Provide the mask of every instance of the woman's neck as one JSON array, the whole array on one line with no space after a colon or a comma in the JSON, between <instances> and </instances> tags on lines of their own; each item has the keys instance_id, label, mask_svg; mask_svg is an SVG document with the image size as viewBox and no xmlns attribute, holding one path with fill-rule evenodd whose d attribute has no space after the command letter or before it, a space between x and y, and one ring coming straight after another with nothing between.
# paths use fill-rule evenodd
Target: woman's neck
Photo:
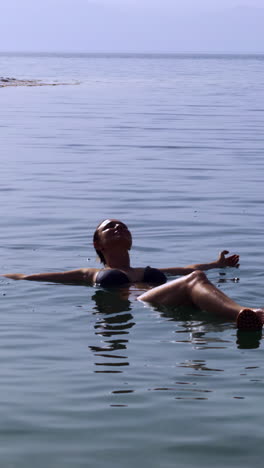
<instances>
[{"instance_id":1,"label":"woman's neck","mask_svg":"<svg viewBox=\"0 0 264 468\"><path fill-rule=\"evenodd\" d=\"M112 268L125 270L130 268L130 258L129 254L127 250L125 251L119 252L121 251L115 252L117 251L113 250L112 251L108 253L104 252L104 256L106 261L105 266L107 268Z\"/></svg>"}]
</instances>

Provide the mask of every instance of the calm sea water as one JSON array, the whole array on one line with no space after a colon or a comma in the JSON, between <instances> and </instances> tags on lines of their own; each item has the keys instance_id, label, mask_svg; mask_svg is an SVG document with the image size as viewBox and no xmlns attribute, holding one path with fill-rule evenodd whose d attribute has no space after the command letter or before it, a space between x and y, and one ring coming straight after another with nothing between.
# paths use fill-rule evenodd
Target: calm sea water
<instances>
[{"instance_id":1,"label":"calm sea water","mask_svg":"<svg viewBox=\"0 0 264 468\"><path fill-rule=\"evenodd\" d=\"M132 230L134 241L132 260L135 266L178 266L215 259L219 250L228 249L241 255L241 269L209 271L210 280L243 305L263 305L264 263L263 242L264 56L73 56L67 55L1 55L1 76L65 84L56 86L0 88L1 169L0 173L1 215L0 243L2 272L39 272L97 266L91 240L95 226L106 217L122 218ZM0 401L1 408L0 463L2 467L71 467L184 467L263 466L263 402L264 382L263 341L254 335L240 336L232 324L214 318L203 312L145 307L136 301L135 287L121 299L117 293L97 288L13 281L1 278Z\"/></svg>"}]
</instances>

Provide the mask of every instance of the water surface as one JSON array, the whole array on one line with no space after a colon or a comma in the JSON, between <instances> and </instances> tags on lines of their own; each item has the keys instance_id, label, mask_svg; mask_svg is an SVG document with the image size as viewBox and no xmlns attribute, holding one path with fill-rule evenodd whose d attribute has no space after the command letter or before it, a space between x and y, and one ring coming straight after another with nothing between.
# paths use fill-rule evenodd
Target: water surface
<instances>
[{"instance_id":1,"label":"water surface","mask_svg":"<svg viewBox=\"0 0 264 468\"><path fill-rule=\"evenodd\" d=\"M1 215L0 246L3 272L39 272L98 266L91 240L95 226L106 217L119 217L130 226L134 240L132 261L135 266L178 266L215 259L219 250L226 249L241 254L241 268L209 271L210 280L243 305L264 305L263 292L263 84L264 57L260 56L110 56L84 55L1 55L2 77L68 84L55 86L1 88L1 180ZM23 467L110 467L114 466L185 467L262 466L263 444L263 382L262 341L260 336L238 334L233 324L212 317L202 311L151 308L137 302L135 288L120 298L120 291L108 291L97 288L13 281L1 278L1 439L0 458L2 466Z\"/></svg>"}]
</instances>

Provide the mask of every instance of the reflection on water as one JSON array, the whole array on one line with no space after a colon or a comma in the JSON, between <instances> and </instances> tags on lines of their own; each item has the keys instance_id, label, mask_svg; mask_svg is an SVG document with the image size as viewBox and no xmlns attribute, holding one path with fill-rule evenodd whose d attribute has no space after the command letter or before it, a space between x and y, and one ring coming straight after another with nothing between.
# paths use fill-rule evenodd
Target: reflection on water
<instances>
[{"instance_id":1,"label":"reflection on water","mask_svg":"<svg viewBox=\"0 0 264 468\"><path fill-rule=\"evenodd\" d=\"M226 349L233 341L221 337L219 333L225 334L227 323L235 328L235 322L224 322L222 318L216 315L212 315L193 306L170 307L161 305L163 306L155 306L154 309L159 312L160 316L172 322L177 322L181 324L181 328L175 330L175 334L184 334L184 339L176 339L175 342L180 343L190 343L195 346L196 349ZM237 337L236 344L239 349L251 349L259 347L262 339L262 331L254 332L245 332L237 330ZM239 278L220 278L217 283L239 282Z\"/></svg>"},{"instance_id":2,"label":"reflection on water","mask_svg":"<svg viewBox=\"0 0 264 468\"><path fill-rule=\"evenodd\" d=\"M262 337L262 331L248 332L237 330L237 341L236 341L238 349L255 349L259 347L261 343Z\"/></svg>"},{"instance_id":3,"label":"reflection on water","mask_svg":"<svg viewBox=\"0 0 264 468\"><path fill-rule=\"evenodd\" d=\"M131 310L131 304L128 298L128 292L126 288L114 289L101 289L96 291L92 298L95 302L94 310L93 314L98 316L94 327L96 336L103 338L103 343L99 346L88 346L94 352L96 357L106 358L108 360L98 361L94 362L96 366L117 367L128 366L127 355L113 353L117 351L126 351L129 341L128 339L129 331L135 324ZM109 371L109 369L95 372L121 372L119 371Z\"/></svg>"},{"instance_id":4,"label":"reflection on water","mask_svg":"<svg viewBox=\"0 0 264 468\"><path fill-rule=\"evenodd\" d=\"M211 368L207 366L205 361L203 360L199 360L195 359L195 360L184 362L179 364L179 367L185 368L192 369L199 372L199 375L205 375L204 372L221 372L225 371L223 369ZM194 375L197 376L197 374Z\"/></svg>"},{"instance_id":5,"label":"reflection on water","mask_svg":"<svg viewBox=\"0 0 264 468\"><path fill-rule=\"evenodd\" d=\"M208 379L202 379L202 382L200 382L200 377L209 377L208 371L213 374L216 372L223 372L223 369L216 369L208 367L205 360L195 360L189 361L183 363L179 363L178 368L194 369L195 373L188 373L184 374L184 380L180 380L174 381L173 385L169 387L156 387L149 390L156 391L166 391L172 394L173 398L177 400L208 400L209 396L207 394L213 393L213 390L209 388L205 388L205 385L208 385L209 381Z\"/></svg>"}]
</instances>

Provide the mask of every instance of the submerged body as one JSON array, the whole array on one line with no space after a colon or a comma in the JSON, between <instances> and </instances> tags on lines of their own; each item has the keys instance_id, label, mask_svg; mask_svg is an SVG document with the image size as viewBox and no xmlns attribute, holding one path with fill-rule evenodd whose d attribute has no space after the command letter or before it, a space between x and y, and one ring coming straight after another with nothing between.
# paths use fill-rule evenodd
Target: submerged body
<instances>
[{"instance_id":1,"label":"submerged body","mask_svg":"<svg viewBox=\"0 0 264 468\"><path fill-rule=\"evenodd\" d=\"M120 286L131 283L148 283L156 286L140 295L138 299L149 303L170 306L193 305L212 313L231 320L237 320L238 328L253 329L261 329L264 321L264 310L247 309L236 303L209 282L204 272L213 268L234 267L239 267L239 255L233 255L226 257L229 251L223 250L215 261L208 263L194 264L183 267L151 268L134 268L130 266L130 258L129 254L132 244L132 236L126 225L117 219L108 219L99 224L95 232L93 241L96 252L104 265L104 269L85 268L63 272L32 274L34 275L14 274L2 275L9 278L36 281L48 281L69 284L76 284L97 285L105 287ZM178 275L183 277L166 283L166 275Z\"/></svg>"}]
</instances>

